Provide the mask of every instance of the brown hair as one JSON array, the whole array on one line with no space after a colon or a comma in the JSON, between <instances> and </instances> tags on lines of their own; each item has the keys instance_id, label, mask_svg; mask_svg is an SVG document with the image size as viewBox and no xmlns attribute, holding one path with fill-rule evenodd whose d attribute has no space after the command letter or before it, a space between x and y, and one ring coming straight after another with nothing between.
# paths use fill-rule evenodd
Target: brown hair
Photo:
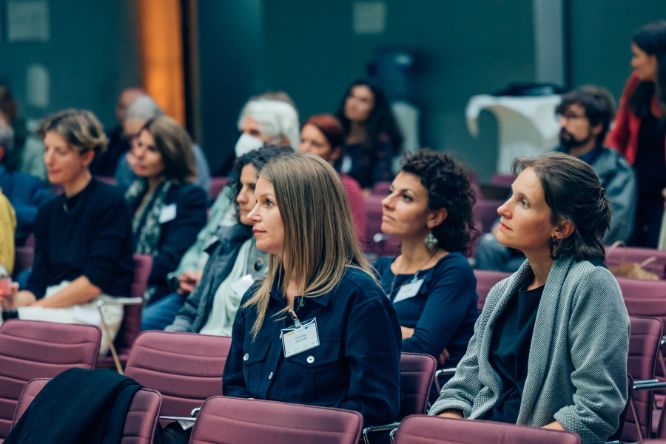
<instances>
[{"instance_id":1,"label":"brown hair","mask_svg":"<svg viewBox=\"0 0 666 444\"><path fill-rule=\"evenodd\" d=\"M49 115L40 122L37 132L43 140L47 133L53 131L62 137L70 147L80 152L91 150L97 154L105 150L108 140L103 129L102 125L92 112L86 110L68 109Z\"/></svg>"},{"instance_id":2,"label":"brown hair","mask_svg":"<svg viewBox=\"0 0 666 444\"><path fill-rule=\"evenodd\" d=\"M606 254L601 240L610 224L611 210L605 191L591 166L577 158L563 153L550 153L533 159L515 158L513 164L513 171L516 176L525 169L531 168L539 179L543 189L545 200L551 211L551 223L555 224L567 219L574 224L574 231L572 235L558 242L550 242L551 258L572 257L576 260L603 260Z\"/></svg>"},{"instance_id":3,"label":"brown hair","mask_svg":"<svg viewBox=\"0 0 666 444\"><path fill-rule=\"evenodd\" d=\"M196 171L195 160L192 146L192 142L187 132L172 118L165 116L159 116L147 121L139 132L146 131L154 138L155 144L162 156L164 167L164 176L170 180L188 181L193 179L196 175Z\"/></svg>"}]
</instances>

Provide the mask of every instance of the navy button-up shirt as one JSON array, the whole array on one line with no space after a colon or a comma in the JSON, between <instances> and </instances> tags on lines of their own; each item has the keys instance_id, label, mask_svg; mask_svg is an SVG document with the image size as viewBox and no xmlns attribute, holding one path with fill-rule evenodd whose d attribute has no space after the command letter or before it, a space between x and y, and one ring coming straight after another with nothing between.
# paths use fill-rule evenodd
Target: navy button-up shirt
<instances>
[{"instance_id":1,"label":"navy button-up shirt","mask_svg":"<svg viewBox=\"0 0 666 444\"><path fill-rule=\"evenodd\" d=\"M225 365L223 380L223 394L230 396L254 398L349 409L361 412L367 424L383 424L395 420L399 412L400 402L400 375L399 371L401 332L395 311L381 288L365 271L349 266L341 281L333 291L322 296L296 298L295 309L299 320L304 323L316 318L319 346L285 358L280 334L281 329L295 325L290 317L278 312L286 307L286 299L276 284L271 293L267 313L261 329L253 340L251 331L256 315L256 307L242 308L257 287L251 288L244 297L234 323L231 349Z\"/></svg>"}]
</instances>

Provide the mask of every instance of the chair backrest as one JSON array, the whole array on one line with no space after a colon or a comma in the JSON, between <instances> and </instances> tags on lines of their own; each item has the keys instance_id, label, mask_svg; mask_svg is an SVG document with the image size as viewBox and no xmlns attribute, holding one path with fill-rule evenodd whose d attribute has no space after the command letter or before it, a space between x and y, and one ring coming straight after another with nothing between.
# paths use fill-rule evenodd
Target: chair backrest
<instances>
[{"instance_id":1,"label":"chair backrest","mask_svg":"<svg viewBox=\"0 0 666 444\"><path fill-rule=\"evenodd\" d=\"M666 320L666 281L646 281L624 278L618 278L617 280L621 290L627 310L630 316L639 317L649 317L659 319L663 324Z\"/></svg>"},{"instance_id":2,"label":"chair backrest","mask_svg":"<svg viewBox=\"0 0 666 444\"><path fill-rule=\"evenodd\" d=\"M614 248L606 247L606 257L605 261L607 266L611 266L618 265L623 263L632 262L640 263L653 257L655 260L644 266L645 270L653 272L661 279L665 278L666 266L666 252L650 248L630 247L620 247Z\"/></svg>"},{"instance_id":3,"label":"chair backrest","mask_svg":"<svg viewBox=\"0 0 666 444\"><path fill-rule=\"evenodd\" d=\"M474 421L419 415L415 415L407 418L401 422L396 435L396 444L472 444L483 443L510 444L580 444L580 437L574 433L550 430L513 424L479 420Z\"/></svg>"},{"instance_id":4,"label":"chair backrest","mask_svg":"<svg viewBox=\"0 0 666 444\"><path fill-rule=\"evenodd\" d=\"M207 400L198 416L191 438L190 443L216 443L263 444L269 442L273 444L355 444L359 442L363 419L360 413L352 411L271 401L246 399L216 396Z\"/></svg>"},{"instance_id":5,"label":"chair backrest","mask_svg":"<svg viewBox=\"0 0 666 444\"><path fill-rule=\"evenodd\" d=\"M371 192L373 195L382 196L382 198L388 195L391 187L392 183L391 181L379 181L374 184L374 185Z\"/></svg>"},{"instance_id":6,"label":"chair backrest","mask_svg":"<svg viewBox=\"0 0 666 444\"><path fill-rule=\"evenodd\" d=\"M150 444L153 442L159 413L161 405L161 395L156 391L143 388L135 394L130 407L124 425L122 440L122 444ZM18 422L30 404L39 393L50 380L49 378L39 378L31 381L26 385L21 393L12 424L12 426Z\"/></svg>"},{"instance_id":7,"label":"chair backrest","mask_svg":"<svg viewBox=\"0 0 666 444\"><path fill-rule=\"evenodd\" d=\"M67 369L77 367L89 369L95 368L96 359L98 354L101 340L101 332L96 326L55 323L14 319L6 322L0 326L0 438L5 438L8 434L18 399L25 384L32 379L45 377L50 378Z\"/></svg>"},{"instance_id":8,"label":"chair backrest","mask_svg":"<svg viewBox=\"0 0 666 444\"><path fill-rule=\"evenodd\" d=\"M224 187L228 184L230 178L226 177L211 177L211 181L209 191L209 197L211 200L215 200Z\"/></svg>"},{"instance_id":9,"label":"chair backrest","mask_svg":"<svg viewBox=\"0 0 666 444\"><path fill-rule=\"evenodd\" d=\"M476 287L477 295L477 306L480 311L482 309L488 294L492 287L497 283L511 274L509 273L497 271L477 270L475 268L474 272L477 283Z\"/></svg>"},{"instance_id":10,"label":"chair backrest","mask_svg":"<svg viewBox=\"0 0 666 444\"><path fill-rule=\"evenodd\" d=\"M401 400L401 408L399 418L414 414L424 413L426 408L427 403L437 367L437 362L433 357L429 355L409 353L401 353L400 366Z\"/></svg>"},{"instance_id":11,"label":"chair backrest","mask_svg":"<svg viewBox=\"0 0 666 444\"><path fill-rule=\"evenodd\" d=\"M188 416L193 408L200 407L204 400L212 396L220 395L222 390L222 374L231 343L231 338L190 333L176 333L156 331L144 331L138 336L132 349L124 373L146 387L159 391L163 396L162 415L177 416Z\"/></svg>"},{"instance_id":12,"label":"chair backrest","mask_svg":"<svg viewBox=\"0 0 666 444\"><path fill-rule=\"evenodd\" d=\"M659 351L662 334L662 323L656 319L630 317L631 327L628 360L628 374L635 380L653 379L655 376L657 356ZM641 428L642 436L649 436L652 411L651 402L652 398L648 392L633 392L633 401L638 417L637 422L630 408L627 413L622 438L631 441L638 441L640 438L637 432L637 427Z\"/></svg>"},{"instance_id":13,"label":"chair backrest","mask_svg":"<svg viewBox=\"0 0 666 444\"><path fill-rule=\"evenodd\" d=\"M499 217L497 213L497 208L505 202L501 200L494 200L480 199L476 201L473 209L474 219L480 224L482 233L490 232L495 221Z\"/></svg>"},{"instance_id":14,"label":"chair backrest","mask_svg":"<svg viewBox=\"0 0 666 444\"><path fill-rule=\"evenodd\" d=\"M141 330L141 320L143 304L131 304L123 306L123 319L118 332L114 341L115 347L122 365L126 362L130 351L136 338ZM148 255L137 255L133 255L134 263L134 271L133 278L130 289L130 297L139 297L143 299L148 285L148 281L153 262L153 258ZM97 367L101 368L113 368L115 364L110 355L98 357Z\"/></svg>"},{"instance_id":15,"label":"chair backrest","mask_svg":"<svg viewBox=\"0 0 666 444\"><path fill-rule=\"evenodd\" d=\"M364 196L364 200L366 215L366 238L365 243L367 252L381 256L393 256L400 253L400 241L398 237L394 236L384 235L381 231L382 207L381 203L385 196L377 195L371 195L369 196Z\"/></svg>"},{"instance_id":16,"label":"chair backrest","mask_svg":"<svg viewBox=\"0 0 666 444\"><path fill-rule=\"evenodd\" d=\"M490 183L494 185L498 185L511 186L515 178L512 174L508 174L496 173L491 176Z\"/></svg>"}]
</instances>

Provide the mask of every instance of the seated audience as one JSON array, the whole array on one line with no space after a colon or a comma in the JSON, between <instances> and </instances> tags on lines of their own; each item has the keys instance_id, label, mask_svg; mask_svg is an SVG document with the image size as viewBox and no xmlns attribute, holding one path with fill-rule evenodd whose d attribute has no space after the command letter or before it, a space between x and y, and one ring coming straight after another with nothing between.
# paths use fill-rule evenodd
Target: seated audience
<instances>
[{"instance_id":1,"label":"seated audience","mask_svg":"<svg viewBox=\"0 0 666 444\"><path fill-rule=\"evenodd\" d=\"M131 87L123 90L118 98L115 109L116 125L107 132L108 144L107 148L103 154L95 157L90 168L92 174L97 176L114 177L119 161L130 149L130 143L123 130L123 124L127 109L131 102L138 97L145 94L144 90L138 87Z\"/></svg>"},{"instance_id":2,"label":"seated audience","mask_svg":"<svg viewBox=\"0 0 666 444\"><path fill-rule=\"evenodd\" d=\"M603 242L608 245L616 241L628 241L633 231L633 222L636 209L636 179L633 171L623 156L614 150L603 146L603 142L611 123L613 112L612 98L606 90L593 86L584 86L564 95L556 110L559 116L560 130L560 145L554 150L572 155L588 163L598 175L612 209L611 222L603 237ZM514 272L524 260L524 255L519 251L502 246L496 239L497 223L491 233L483 236L476 252L476 268Z\"/></svg>"},{"instance_id":3,"label":"seated audience","mask_svg":"<svg viewBox=\"0 0 666 444\"><path fill-rule=\"evenodd\" d=\"M125 194L133 216L132 225L132 244L134 253L153 256L153 265L149 277L146 298L149 305L168 293L167 275L175 269L182 256L195 240L197 233L206 223L207 214L206 205L207 197L202 189L188 182L195 176L194 158L189 137L179 124L169 117L161 116L147 121L139 131L132 144L131 153L133 172L137 177Z\"/></svg>"},{"instance_id":4,"label":"seated audience","mask_svg":"<svg viewBox=\"0 0 666 444\"><path fill-rule=\"evenodd\" d=\"M256 149L265 144L295 147L298 142L298 115L289 97L284 93L267 93L251 98L241 111L238 121L239 129L242 133L236 145L236 154L242 153ZM185 295L191 293L200 278L208 256L204 249L213 241L219 226L233 225L237 223L235 211L235 188L226 186L220 193L210 209L208 225L198 233L196 241L183 257L176 271L171 275L172 279L178 281L178 293Z\"/></svg>"},{"instance_id":5,"label":"seated audience","mask_svg":"<svg viewBox=\"0 0 666 444\"><path fill-rule=\"evenodd\" d=\"M139 131L145 124L149 120L164 115L164 113L154 100L150 96L142 95L133 100L129 105L125 112L125 117L123 121L123 129L126 139L131 140L137 136ZM200 186L207 194L210 187L211 180L209 167L204 153L199 145L191 142L191 147L194 156L196 172L193 184ZM115 176L117 184L121 189L126 190L136 178L131 166L131 159L128 152L120 158L116 171Z\"/></svg>"},{"instance_id":6,"label":"seated audience","mask_svg":"<svg viewBox=\"0 0 666 444\"><path fill-rule=\"evenodd\" d=\"M254 192L258 175L267 162L273 158L286 154L292 150L276 147L263 147L240 156L235 162L235 175L239 177L236 183L229 185L236 190L237 216L237 224L219 227L215 240L207 249L210 255L203 272L201 281L183 303L183 296L177 293L168 296L154 305L156 314L151 306L144 311L142 329L163 329L170 331L190 332L230 336L234 318L241 299L245 292L255 280L264 277L268 267L268 254L257 249L248 215L257 203Z\"/></svg>"},{"instance_id":7,"label":"seated audience","mask_svg":"<svg viewBox=\"0 0 666 444\"><path fill-rule=\"evenodd\" d=\"M11 276L14 268L15 252L15 241L14 243L16 224L17 226L16 216L13 208L10 202L0 189L0 264L4 269L8 276Z\"/></svg>"},{"instance_id":8,"label":"seated audience","mask_svg":"<svg viewBox=\"0 0 666 444\"><path fill-rule=\"evenodd\" d=\"M11 203L16 213L16 223L15 241L18 246L24 245L27 238L33 232L34 224L38 209L41 205L53 197L52 193L45 187L43 182L38 178L25 173L10 171L8 167L14 154L13 150L14 136L13 128L0 116L0 188Z\"/></svg>"},{"instance_id":9,"label":"seated audience","mask_svg":"<svg viewBox=\"0 0 666 444\"><path fill-rule=\"evenodd\" d=\"M344 131L341 124L335 116L328 114L319 114L311 117L305 122L301 130L299 152L317 155L333 165L342 157L342 146L344 142ZM357 182L349 175L341 172L340 177L350 204L358 238L363 244L365 238L366 213L363 194Z\"/></svg>"},{"instance_id":10,"label":"seated audience","mask_svg":"<svg viewBox=\"0 0 666 444\"><path fill-rule=\"evenodd\" d=\"M358 80L350 86L336 114L343 125L345 132L345 144L343 148L344 154L339 166L340 171L348 174L356 180L363 189L371 189L376 182L383 181L389 181L393 180L392 165L393 156L400 151L403 138L386 97L378 87L365 80Z\"/></svg>"},{"instance_id":11,"label":"seated audience","mask_svg":"<svg viewBox=\"0 0 666 444\"><path fill-rule=\"evenodd\" d=\"M80 110L66 110L47 117L40 125L40 133L44 139L44 158L50 183L63 187L63 193L47 202L39 209L35 223L35 256L32 270L26 287L13 296L17 311L3 311L3 319L18 317L22 319L43 320L66 323L101 324L95 301L101 296L125 296L129 294L133 273L133 264L131 246L131 218L127 204L118 190L93 178L88 168L96 153L105 147L106 137L100 124L91 112ZM121 324L123 310L122 306L104 306L104 316L113 340ZM108 351L107 342L103 339L101 353Z\"/></svg>"},{"instance_id":12,"label":"seated audience","mask_svg":"<svg viewBox=\"0 0 666 444\"><path fill-rule=\"evenodd\" d=\"M394 304L402 330L402 351L432 355L437 359L446 350L441 362L448 353L447 366L455 366L465 352L478 314L477 305L476 282L472 269L464 255L475 232L472 215L474 193L464 170L448 155L428 150L423 150L403 158L401 170L393 181L389 194L382 202L382 232L400 237L401 251L400 256L379 258L375 266L384 290Z\"/></svg>"},{"instance_id":13,"label":"seated audience","mask_svg":"<svg viewBox=\"0 0 666 444\"><path fill-rule=\"evenodd\" d=\"M627 359L629 336L629 319L617 281L602 264L604 257L602 238L610 223L610 206L596 174L588 164L574 157L559 153L552 153L535 159L515 159L513 168L517 176L512 185L513 195L497 210L501 217L497 237L502 244L522 251L527 259L517 272L494 286L488 296L466 353L458 365L454 376L443 388L439 398L432 406L429 414L460 418L483 419L570 431L579 434L583 443L602 443L616 431L627 399Z\"/></svg>"},{"instance_id":14,"label":"seated audience","mask_svg":"<svg viewBox=\"0 0 666 444\"><path fill-rule=\"evenodd\" d=\"M666 20L662 20L642 26L633 36L631 43L631 65L633 71L625 86L613 127L608 136L607 143L625 156L636 173L637 181L637 207L633 233L629 242L631 245L656 248L662 224L663 208L661 192L666 186Z\"/></svg>"},{"instance_id":15,"label":"seated audience","mask_svg":"<svg viewBox=\"0 0 666 444\"><path fill-rule=\"evenodd\" d=\"M362 254L355 234L346 196L338 175L328 163L316 156L294 154L273 160L260 172L256 187L257 204L250 214L258 248L270 254L270 264L266 278L245 293L233 326L232 343L223 374L223 394L227 396L264 399L349 409L361 412L367 424L389 423L398 416L400 400L400 329L393 307L374 278L370 267Z\"/></svg>"},{"instance_id":16,"label":"seated audience","mask_svg":"<svg viewBox=\"0 0 666 444\"><path fill-rule=\"evenodd\" d=\"M0 85L0 119L9 124L12 129L14 135L13 142L13 154L6 165L9 170L25 173L42 179L46 179L46 169L43 158L44 148L41 140L35 133L35 123L24 118L18 115L18 108L8 87Z\"/></svg>"}]
</instances>

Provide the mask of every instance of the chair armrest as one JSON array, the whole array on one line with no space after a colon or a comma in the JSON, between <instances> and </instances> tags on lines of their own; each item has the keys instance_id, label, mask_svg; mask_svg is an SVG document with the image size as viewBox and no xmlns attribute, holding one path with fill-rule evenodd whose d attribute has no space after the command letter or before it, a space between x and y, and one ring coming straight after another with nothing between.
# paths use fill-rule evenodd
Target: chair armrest
<instances>
[{"instance_id":1,"label":"chair armrest","mask_svg":"<svg viewBox=\"0 0 666 444\"><path fill-rule=\"evenodd\" d=\"M441 376L453 376L455 373L456 368L445 368L443 369L436 370L435 377L438 378Z\"/></svg>"},{"instance_id":2,"label":"chair armrest","mask_svg":"<svg viewBox=\"0 0 666 444\"><path fill-rule=\"evenodd\" d=\"M373 433L385 431L391 431L396 428L397 428L400 423L399 422L395 422L389 424L365 427L362 432L363 440L365 444L370 444L369 437L369 433Z\"/></svg>"},{"instance_id":3,"label":"chair armrest","mask_svg":"<svg viewBox=\"0 0 666 444\"><path fill-rule=\"evenodd\" d=\"M666 388L666 381L660 381L656 379L650 379L648 380L635 380L633 384L633 391L649 391Z\"/></svg>"},{"instance_id":4,"label":"chair armrest","mask_svg":"<svg viewBox=\"0 0 666 444\"><path fill-rule=\"evenodd\" d=\"M197 418L195 417L174 416L162 415L161 415L157 418L160 420L164 420L190 422L196 422Z\"/></svg>"},{"instance_id":5,"label":"chair armrest","mask_svg":"<svg viewBox=\"0 0 666 444\"><path fill-rule=\"evenodd\" d=\"M139 297L113 297L101 296L97 301L97 306L112 305L138 305L143 304L143 298Z\"/></svg>"}]
</instances>

